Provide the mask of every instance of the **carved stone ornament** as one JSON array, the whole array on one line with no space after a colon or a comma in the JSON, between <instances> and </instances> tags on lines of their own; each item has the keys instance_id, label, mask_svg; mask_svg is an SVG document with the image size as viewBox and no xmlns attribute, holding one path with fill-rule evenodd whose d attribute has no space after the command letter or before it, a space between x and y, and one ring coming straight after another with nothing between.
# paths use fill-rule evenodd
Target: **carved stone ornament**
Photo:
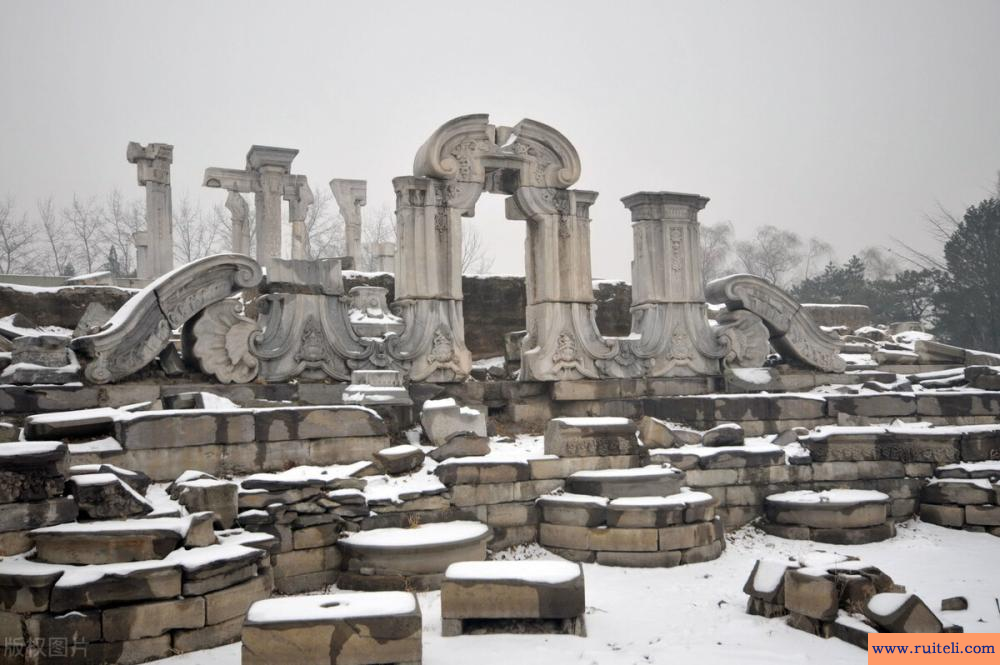
<instances>
[{"instance_id":1,"label":"carved stone ornament","mask_svg":"<svg viewBox=\"0 0 1000 665\"><path fill-rule=\"evenodd\" d=\"M724 277L710 282L706 288L707 300L716 303L725 303L728 310L747 310L760 317L770 333L770 341L774 348L786 358L828 372L843 372L847 366L840 354L843 343L838 337L823 330L800 304L784 291L766 280L752 275L740 274Z\"/></svg>"},{"instance_id":2,"label":"carved stone ornament","mask_svg":"<svg viewBox=\"0 0 1000 665\"><path fill-rule=\"evenodd\" d=\"M242 302L235 299L227 299L206 307L193 324L185 327L185 350L189 349L200 370L214 377L222 383L245 383L251 381L257 376L259 365L257 358L250 351L252 339L260 332L256 322L244 315Z\"/></svg>"},{"instance_id":3,"label":"carved stone ornament","mask_svg":"<svg viewBox=\"0 0 1000 665\"><path fill-rule=\"evenodd\" d=\"M470 214L482 190L511 194L518 187L545 187L566 189L580 178L581 164L577 150L563 135L553 128L533 120L523 119L513 127L490 125L488 114L473 114L452 119L436 130L416 153L413 175L475 185L463 189L464 197L453 197L449 204Z\"/></svg>"},{"instance_id":4,"label":"carved stone ornament","mask_svg":"<svg viewBox=\"0 0 1000 665\"><path fill-rule=\"evenodd\" d=\"M730 368L749 368L762 367L770 350L769 339L770 335L766 327L758 316L746 310L724 311L719 317L715 333L721 344L729 348L723 362Z\"/></svg>"},{"instance_id":5,"label":"carved stone ornament","mask_svg":"<svg viewBox=\"0 0 1000 665\"><path fill-rule=\"evenodd\" d=\"M321 381L325 380L350 381L351 370L385 366L376 361L379 350L375 341L359 338L352 329L349 320L349 302L347 298L323 295L278 293L263 296L256 301L260 314L258 322L263 331L251 339L251 351L260 360L260 378L268 382L282 382L295 378L307 381Z\"/></svg>"},{"instance_id":6,"label":"carved stone ornament","mask_svg":"<svg viewBox=\"0 0 1000 665\"><path fill-rule=\"evenodd\" d=\"M262 278L261 267L252 258L238 254L220 254L203 258L176 269L158 279L134 295L108 322L99 333L74 338L72 346L87 362L84 374L88 381L99 384L117 381L141 369L154 360L170 341L172 331L180 328L190 319L207 307L239 292L257 286Z\"/></svg>"}]
</instances>

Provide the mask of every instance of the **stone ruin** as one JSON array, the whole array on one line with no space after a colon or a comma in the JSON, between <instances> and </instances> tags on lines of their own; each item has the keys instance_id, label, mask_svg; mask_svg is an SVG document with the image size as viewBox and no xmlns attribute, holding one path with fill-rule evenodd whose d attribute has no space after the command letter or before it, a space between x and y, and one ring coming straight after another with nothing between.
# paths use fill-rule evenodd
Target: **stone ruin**
<instances>
[{"instance_id":1,"label":"stone ruin","mask_svg":"<svg viewBox=\"0 0 1000 665\"><path fill-rule=\"evenodd\" d=\"M443 636L512 631L586 635L585 565L649 568L694 567L731 555L726 535L748 527L781 538L847 545L893 540L899 523L915 521L1000 536L1000 356L943 344L914 324L872 325L864 307L801 304L765 279L737 274L703 284L697 216L709 199L693 194L638 192L621 199L630 214L635 248L631 286L592 282L588 214L597 193L574 189L582 165L574 146L555 129L528 119L508 128L473 114L444 123L417 151L412 174L396 178L396 246L376 251L395 275L357 272L366 181L335 178L329 183L347 226L347 257L312 259L303 222L312 199L306 177L291 172L296 150L253 145L242 169L207 168L203 185L228 190L233 250L174 268L161 252L169 232L171 146L129 144L128 155L147 191L148 225L138 260L150 283L134 293L103 287L27 291L1 286L0 349L0 503L0 622L25 647L14 663L58 662L42 641L66 634L90 646L78 663L136 663L243 640L243 662L279 663L294 645L294 662L421 662L422 615L413 593L440 592ZM793 627L862 644L870 632L917 626L931 632L954 630L877 569L834 555L757 566L747 585L751 614L788 617ZM524 281L461 275L461 223L484 192L504 194L507 218L527 223ZM536 544L560 561L502 561L501 551ZM282 202L288 202L292 258L282 258ZM248 193L255 194L256 259L249 256ZM359 593L298 596L332 587Z\"/></svg>"}]
</instances>

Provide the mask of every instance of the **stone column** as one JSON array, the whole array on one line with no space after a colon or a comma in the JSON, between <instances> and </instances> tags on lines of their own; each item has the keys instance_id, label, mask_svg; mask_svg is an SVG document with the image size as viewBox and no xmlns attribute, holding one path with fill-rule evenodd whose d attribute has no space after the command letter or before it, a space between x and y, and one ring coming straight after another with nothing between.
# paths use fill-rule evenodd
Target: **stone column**
<instances>
[{"instance_id":1,"label":"stone column","mask_svg":"<svg viewBox=\"0 0 1000 665\"><path fill-rule=\"evenodd\" d=\"M173 146L162 143L151 143L145 146L135 142L129 142L126 155L128 162L137 165L138 184L145 187L146 197L147 264L150 278L155 278L173 270L172 200L170 174Z\"/></svg>"},{"instance_id":2,"label":"stone column","mask_svg":"<svg viewBox=\"0 0 1000 665\"><path fill-rule=\"evenodd\" d=\"M397 239L400 251L397 257L394 304L407 327L397 344L390 346L390 353L397 359L412 362L409 374L412 381L448 382L465 380L471 368L471 355L465 346L462 306L461 257L461 210L450 205L446 197L447 188L439 181L426 177L405 176L393 179L397 200Z\"/></svg>"},{"instance_id":3,"label":"stone column","mask_svg":"<svg viewBox=\"0 0 1000 665\"><path fill-rule=\"evenodd\" d=\"M390 273L395 273L396 269L395 267L396 243L390 242L384 242L380 243L376 243L373 249L375 270Z\"/></svg>"},{"instance_id":4,"label":"stone column","mask_svg":"<svg viewBox=\"0 0 1000 665\"><path fill-rule=\"evenodd\" d=\"M136 250L136 275L138 279L150 280L154 278L148 252L148 233L145 231L138 231L133 233L133 240Z\"/></svg>"},{"instance_id":5,"label":"stone column","mask_svg":"<svg viewBox=\"0 0 1000 665\"><path fill-rule=\"evenodd\" d=\"M296 260L306 260L311 258L310 253L308 230L306 220L308 209L315 200L305 175L288 175L286 179L284 197L289 203L289 220L291 227L291 259Z\"/></svg>"},{"instance_id":6,"label":"stone column","mask_svg":"<svg viewBox=\"0 0 1000 665\"><path fill-rule=\"evenodd\" d=\"M707 205L708 199L699 195L668 192L639 192L622 198L622 202L631 212L633 229L634 257L632 268L632 333L642 338L632 346L637 356L651 360L649 377L674 376L716 375L720 373L720 361L726 350L717 340L708 322L703 285L700 246L700 232L696 214Z\"/></svg>"},{"instance_id":7,"label":"stone column","mask_svg":"<svg viewBox=\"0 0 1000 665\"><path fill-rule=\"evenodd\" d=\"M612 360L616 352L601 336L596 326L590 255L589 208L596 199L597 192L521 186L506 203L507 219L526 219L528 224L525 252L526 258L527 336L522 343L521 379L551 381L601 377L603 371L601 365Z\"/></svg>"},{"instance_id":8,"label":"stone column","mask_svg":"<svg viewBox=\"0 0 1000 665\"><path fill-rule=\"evenodd\" d=\"M366 204L367 183L363 180L337 179L332 179L329 184L345 224L345 254L353 258L356 269L361 257L362 227L362 221L360 208Z\"/></svg>"},{"instance_id":9,"label":"stone column","mask_svg":"<svg viewBox=\"0 0 1000 665\"><path fill-rule=\"evenodd\" d=\"M284 190L284 176L290 173L291 163L299 150L253 145L249 151L246 158L247 170L257 172L257 186L254 191L255 199L256 233L257 244L256 253L258 262L265 266L272 259L282 257L281 207Z\"/></svg>"},{"instance_id":10,"label":"stone column","mask_svg":"<svg viewBox=\"0 0 1000 665\"><path fill-rule=\"evenodd\" d=\"M231 215L231 252L240 254L249 255L251 242L249 223L249 207L242 195L236 191L230 190L225 204Z\"/></svg>"}]
</instances>

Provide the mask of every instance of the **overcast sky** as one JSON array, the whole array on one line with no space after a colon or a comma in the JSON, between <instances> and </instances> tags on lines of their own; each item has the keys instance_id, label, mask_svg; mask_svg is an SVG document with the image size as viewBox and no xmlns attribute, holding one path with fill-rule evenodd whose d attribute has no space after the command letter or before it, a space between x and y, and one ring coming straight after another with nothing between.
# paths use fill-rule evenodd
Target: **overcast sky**
<instances>
[{"instance_id":1,"label":"overcast sky","mask_svg":"<svg viewBox=\"0 0 1000 665\"><path fill-rule=\"evenodd\" d=\"M115 186L133 197L141 194L125 155L127 141L174 143L173 187L175 203L187 194L206 207L225 201L225 193L200 187L205 166L241 167L251 143L299 148L293 169L323 187L333 177L368 179L370 206L394 203L391 178L411 173L414 152L437 126L456 115L487 112L495 124L512 125L525 116L552 125L576 144L584 169L577 187L601 193L591 212L594 276L627 278L633 247L621 196L646 189L695 192L712 198L701 221L732 220L739 235L768 223L829 240L841 259L866 245L891 245L893 235L925 248L933 247L923 218L939 206L958 212L989 195L1000 168L1000 1L674 2L291 2L125 2L2 0L0 18L0 196L11 193L24 208L50 193L61 205L74 194L103 196ZM483 197L475 221L497 256L494 272L523 273L523 223L504 220L500 196Z\"/></svg>"}]
</instances>

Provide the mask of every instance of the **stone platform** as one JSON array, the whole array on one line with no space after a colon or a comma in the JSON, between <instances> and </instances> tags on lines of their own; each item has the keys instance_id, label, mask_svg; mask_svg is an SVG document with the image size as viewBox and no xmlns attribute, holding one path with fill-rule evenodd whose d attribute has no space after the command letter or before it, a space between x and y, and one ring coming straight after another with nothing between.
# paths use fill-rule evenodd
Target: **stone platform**
<instances>
[{"instance_id":1,"label":"stone platform","mask_svg":"<svg viewBox=\"0 0 1000 665\"><path fill-rule=\"evenodd\" d=\"M667 465L661 465L602 472L578 472L567 478L567 487L590 488L590 491L607 490L612 496L575 493L559 493L542 496L537 502L540 512L539 543L551 551L572 561L601 563L607 565L643 567L667 567L710 560L720 556L725 547L723 523L715 514L716 500L709 494L680 488L685 473ZM649 495L654 490L663 490L660 495Z\"/></svg>"},{"instance_id":2,"label":"stone platform","mask_svg":"<svg viewBox=\"0 0 1000 665\"><path fill-rule=\"evenodd\" d=\"M242 630L242 665L418 665L422 659L422 616L416 598L412 593L396 592L373 592L284 597L258 601L251 606Z\"/></svg>"},{"instance_id":3,"label":"stone platform","mask_svg":"<svg viewBox=\"0 0 1000 665\"><path fill-rule=\"evenodd\" d=\"M446 570L452 563L462 561L483 561L486 556L486 545L491 535L489 527L482 523L470 521L455 521L419 525L411 528L383 528L360 532L341 539L337 544L344 555L344 569L337 584L343 589L379 591L403 589L421 591L439 589Z\"/></svg>"},{"instance_id":4,"label":"stone platform","mask_svg":"<svg viewBox=\"0 0 1000 665\"><path fill-rule=\"evenodd\" d=\"M448 567L441 589L442 635L449 636L481 632L555 632L584 636L585 589L583 572L579 564L561 561L488 561L455 563Z\"/></svg>"}]
</instances>

